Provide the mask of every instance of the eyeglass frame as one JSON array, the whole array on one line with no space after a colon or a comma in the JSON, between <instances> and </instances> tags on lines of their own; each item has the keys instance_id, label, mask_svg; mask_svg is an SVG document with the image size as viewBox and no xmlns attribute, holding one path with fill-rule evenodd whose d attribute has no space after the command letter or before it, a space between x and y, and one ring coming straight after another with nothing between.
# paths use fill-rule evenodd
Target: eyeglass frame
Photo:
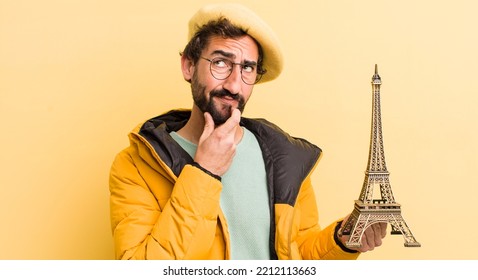
<instances>
[{"instance_id":1,"label":"eyeglass frame","mask_svg":"<svg viewBox=\"0 0 478 280\"><path fill-rule=\"evenodd\" d=\"M242 63L237 63L227 58L220 57L216 57L211 59L204 57L200 56L200 58L204 59L210 63L209 67L211 75L216 79L219 80L225 80L230 77L233 71L234 66L237 65L241 66L240 71L241 75L241 79L245 84L250 85L254 85L259 82L262 77L266 72L266 70L258 71L260 70L257 63L252 64ZM213 62L216 60L220 60L229 61L232 65L232 66L228 71L230 72L223 78L217 78L214 74L212 67L213 67ZM246 66L255 66L256 77L253 83L249 83L244 80L244 77L242 72L244 67L248 67Z\"/></svg>"}]
</instances>

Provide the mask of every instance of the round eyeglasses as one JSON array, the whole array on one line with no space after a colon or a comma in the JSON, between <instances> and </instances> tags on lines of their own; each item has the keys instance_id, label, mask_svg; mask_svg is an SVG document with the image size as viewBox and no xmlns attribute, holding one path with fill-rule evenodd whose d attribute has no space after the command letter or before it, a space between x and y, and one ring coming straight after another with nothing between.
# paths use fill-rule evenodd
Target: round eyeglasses
<instances>
[{"instance_id":1,"label":"round eyeglasses","mask_svg":"<svg viewBox=\"0 0 478 280\"><path fill-rule=\"evenodd\" d=\"M253 62L240 63L236 63L226 58L221 57L217 57L212 59L201 57L201 58L210 62L210 71L213 77L218 80L224 80L228 78L231 74L235 65L239 65L241 73L241 78L244 83L249 85L253 85L257 83L261 78L264 73L259 73L257 67L257 63Z\"/></svg>"}]
</instances>

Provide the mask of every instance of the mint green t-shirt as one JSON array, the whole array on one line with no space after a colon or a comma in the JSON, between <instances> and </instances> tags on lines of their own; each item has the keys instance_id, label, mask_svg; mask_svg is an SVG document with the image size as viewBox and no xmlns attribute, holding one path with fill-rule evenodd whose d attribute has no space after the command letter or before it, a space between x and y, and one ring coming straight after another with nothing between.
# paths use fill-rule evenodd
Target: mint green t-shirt
<instances>
[{"instance_id":1,"label":"mint green t-shirt","mask_svg":"<svg viewBox=\"0 0 478 280\"><path fill-rule=\"evenodd\" d=\"M251 259L255 260L264 259L270 259L269 241L270 229L270 216L269 203L264 162L262 152L254 135L248 130L243 127L244 133L243 137L236 148L236 153L232 163L229 169L222 177L222 183L223 187L220 199L220 205L228 224L229 232L231 243L231 259L239 260L242 259ZM197 149L196 145L181 137L175 132L169 133L175 140L193 159Z\"/></svg>"}]
</instances>

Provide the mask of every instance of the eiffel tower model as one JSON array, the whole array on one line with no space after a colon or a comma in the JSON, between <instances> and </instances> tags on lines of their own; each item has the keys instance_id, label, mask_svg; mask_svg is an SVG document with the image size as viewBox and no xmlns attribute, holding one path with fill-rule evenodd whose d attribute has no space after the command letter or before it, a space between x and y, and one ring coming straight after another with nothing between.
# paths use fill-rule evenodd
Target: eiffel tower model
<instances>
[{"instance_id":1,"label":"eiffel tower model","mask_svg":"<svg viewBox=\"0 0 478 280\"><path fill-rule=\"evenodd\" d=\"M355 200L354 210L339 234L344 235L349 235L349 239L346 243L347 247L356 248L361 247L361 238L366 228L373 224L380 222L385 222L391 224L391 234L402 234L405 240L404 247L421 247L420 243L416 241L412 233L401 215L401 206L395 201L389 181L389 173L386 166L385 159L382 132L380 98L380 93L381 79L378 73L377 65L375 65L375 73L372 78L373 100L370 147L369 152L368 164L361 192L358 200ZM374 195L374 188L379 186L380 196Z\"/></svg>"}]
</instances>

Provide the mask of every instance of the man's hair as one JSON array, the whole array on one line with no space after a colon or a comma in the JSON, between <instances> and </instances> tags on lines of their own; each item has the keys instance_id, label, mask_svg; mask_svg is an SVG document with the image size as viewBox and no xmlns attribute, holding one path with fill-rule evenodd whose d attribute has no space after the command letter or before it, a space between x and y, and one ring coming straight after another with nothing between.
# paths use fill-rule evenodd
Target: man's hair
<instances>
[{"instance_id":1,"label":"man's hair","mask_svg":"<svg viewBox=\"0 0 478 280\"><path fill-rule=\"evenodd\" d=\"M247 30L244 30L234 25L226 18L221 17L221 18L209 22L201 27L194 35L186 46L182 54L189 59L193 61L194 64L196 64L200 58L202 51L206 48L210 41L210 37L217 36L224 38L238 38L243 36L248 35ZM258 42L253 38L258 48L259 54L257 64L257 70L258 74L264 74L266 69L263 69L263 53L262 48Z\"/></svg>"}]
</instances>

